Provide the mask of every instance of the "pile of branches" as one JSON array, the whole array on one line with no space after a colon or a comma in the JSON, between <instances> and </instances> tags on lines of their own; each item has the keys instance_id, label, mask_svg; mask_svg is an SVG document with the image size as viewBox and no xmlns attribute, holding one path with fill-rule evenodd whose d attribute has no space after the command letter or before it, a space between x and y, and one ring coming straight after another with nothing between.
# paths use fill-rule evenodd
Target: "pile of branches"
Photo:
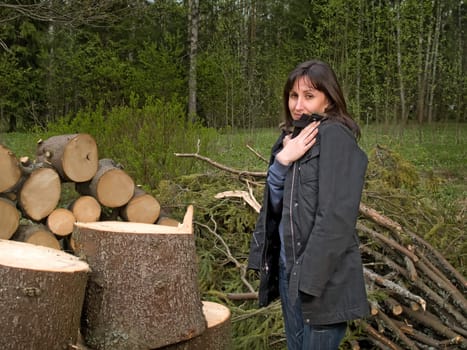
<instances>
[{"instance_id":1,"label":"pile of branches","mask_svg":"<svg viewBox=\"0 0 467 350\"><path fill-rule=\"evenodd\" d=\"M378 147L371 154L357 228L361 242L360 247L364 263L364 271L371 310L371 317L353 322L344 343L346 347L354 349L467 349L467 302L465 296L467 283L461 272L452 265L453 258L448 259L425 238L437 214L409 189L419 183L414 168L387 149ZM200 213L196 225L198 232L198 241L202 247L200 251L201 286L206 296L228 303L233 311L234 343L239 348L248 345L260 348L258 339L262 339L262 348L278 348L285 347L280 312L280 306L277 302L264 309L257 309L256 304L257 276L246 269L249 239L261 204L255 198L261 198L266 172L248 172L234 169L195 153L176 156L195 158L221 170L226 176L195 175L181 179L177 185L178 193L190 193L191 198L183 198L195 203ZM452 226L454 241L449 248L455 250L465 248L465 233ZM408 206L421 214L414 218L408 218L403 215L409 211ZM259 325L252 325L252 318L256 318ZM213 276L220 276L216 282ZM181 192L180 187L188 189ZM393 210L399 207L399 213Z\"/></svg>"}]
</instances>

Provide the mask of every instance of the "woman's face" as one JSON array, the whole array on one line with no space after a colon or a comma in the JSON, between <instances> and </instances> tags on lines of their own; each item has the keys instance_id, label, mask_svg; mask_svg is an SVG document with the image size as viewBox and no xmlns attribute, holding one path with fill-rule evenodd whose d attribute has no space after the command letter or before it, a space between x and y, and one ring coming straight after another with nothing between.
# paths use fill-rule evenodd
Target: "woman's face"
<instances>
[{"instance_id":1,"label":"woman's face","mask_svg":"<svg viewBox=\"0 0 467 350\"><path fill-rule=\"evenodd\" d=\"M289 94L288 103L289 110L291 115L294 120L299 120L302 114L310 114L314 113L323 114L329 103L328 99L324 93L314 88L308 77L300 77L295 82Z\"/></svg>"}]
</instances>

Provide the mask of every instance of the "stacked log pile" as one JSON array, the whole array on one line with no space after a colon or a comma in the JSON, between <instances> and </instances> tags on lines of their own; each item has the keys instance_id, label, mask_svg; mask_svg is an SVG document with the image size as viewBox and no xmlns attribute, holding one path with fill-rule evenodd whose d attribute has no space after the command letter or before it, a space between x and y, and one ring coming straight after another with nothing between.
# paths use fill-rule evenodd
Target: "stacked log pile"
<instances>
[{"instance_id":1,"label":"stacked log pile","mask_svg":"<svg viewBox=\"0 0 467 350\"><path fill-rule=\"evenodd\" d=\"M36 152L36 159L32 161L27 157L17 158L11 150L0 144L0 166L2 170L0 174L0 238L33 243L59 249L68 249L67 239L71 238L74 222L91 222L110 219L152 224L158 221L160 214L160 205L158 200L135 185L134 181L125 171L122 166L111 159L98 159L97 144L91 135L87 134L56 135L46 140L38 140ZM73 183L76 196L70 198L67 204L63 197L63 187Z\"/></svg>"},{"instance_id":2,"label":"stacked log pile","mask_svg":"<svg viewBox=\"0 0 467 350\"><path fill-rule=\"evenodd\" d=\"M372 315L366 319L351 324L352 330L359 336L346 344L354 349L461 349L467 348L467 304L466 299L467 283L465 277L447 261L439 251L423 238L421 233L415 232L405 225L400 224L381 212L361 202L360 215L357 226L357 230L361 241L360 247L364 263L364 271ZM223 171L238 176L240 189L246 182L248 190L234 190L217 193L216 198L225 200L230 197L230 201L234 203L240 199L258 213L261 205L255 198L254 194L261 194L266 172L252 172L234 169L197 154L191 154L177 154L177 156L195 158ZM257 297L254 289L246 279L245 266L239 263L241 259L230 254L234 247L228 249L227 242L218 237L225 246L226 258L235 262L241 273L243 284L251 292L245 293L228 293L224 297L234 301L244 301Z\"/></svg>"},{"instance_id":3,"label":"stacked log pile","mask_svg":"<svg viewBox=\"0 0 467 350\"><path fill-rule=\"evenodd\" d=\"M467 288L467 281L436 249L419 235L362 203L359 210L362 216L357 225L362 241L361 250L365 263L364 271L371 303L372 317L359 323L365 331L369 340L381 349L467 349L467 301L465 297Z\"/></svg>"},{"instance_id":4,"label":"stacked log pile","mask_svg":"<svg viewBox=\"0 0 467 350\"><path fill-rule=\"evenodd\" d=\"M202 302L198 286L196 249L192 225L193 207L189 206L182 223L160 215L160 205L158 200L138 187L121 166L110 159L98 159L97 144L89 134L57 135L38 143L35 161L25 158L17 159L11 150L0 144L0 244L11 250L5 242L46 249L63 249L76 255L90 271L88 279L81 278L81 294L75 296L73 324L65 330L75 332L67 341L67 348L80 349L91 347L96 350L123 349L145 350L171 346L182 349L191 348L193 343L201 349L221 350L226 348L230 338L230 311L214 303ZM0 275L3 271L13 292L8 297L0 298L0 311L9 308L9 300L23 290L17 286L23 282L11 272L9 255L0 263ZM29 266L24 267L31 280L39 281L40 287L32 286L33 297L39 297L43 290L55 290L48 280L41 277L33 257L27 257ZM42 308L30 307L26 312L22 309L9 318L20 320L30 318L31 324L20 324L18 329L32 328L37 320L48 316ZM24 332L2 338L2 348L11 349L22 347L20 339L28 337ZM36 345L44 337L52 340L42 346L53 349L65 347L52 339L48 328L29 339ZM78 196L63 207L62 186L72 183ZM67 309L52 311L58 323L69 316ZM81 333L85 339L75 344L78 334L77 317L81 319ZM16 258L29 251L15 247ZM68 283L61 283L60 287L67 288ZM53 269L54 265L49 263L46 268Z\"/></svg>"}]
</instances>

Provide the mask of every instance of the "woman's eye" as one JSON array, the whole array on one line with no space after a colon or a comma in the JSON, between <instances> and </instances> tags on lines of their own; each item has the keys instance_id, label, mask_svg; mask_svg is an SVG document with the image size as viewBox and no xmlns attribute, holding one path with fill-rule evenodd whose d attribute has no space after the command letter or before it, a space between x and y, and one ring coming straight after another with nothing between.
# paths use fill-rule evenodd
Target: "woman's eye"
<instances>
[{"instance_id":1,"label":"woman's eye","mask_svg":"<svg viewBox=\"0 0 467 350\"><path fill-rule=\"evenodd\" d=\"M310 99L314 97L312 94L309 94L305 95L306 99Z\"/></svg>"}]
</instances>

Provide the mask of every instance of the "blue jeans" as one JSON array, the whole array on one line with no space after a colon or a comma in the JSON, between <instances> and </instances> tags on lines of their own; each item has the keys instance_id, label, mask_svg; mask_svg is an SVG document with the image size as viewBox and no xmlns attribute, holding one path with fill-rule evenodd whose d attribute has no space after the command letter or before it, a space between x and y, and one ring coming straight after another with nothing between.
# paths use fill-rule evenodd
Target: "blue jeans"
<instances>
[{"instance_id":1,"label":"blue jeans","mask_svg":"<svg viewBox=\"0 0 467 350\"><path fill-rule=\"evenodd\" d=\"M288 277L284 266L280 263L279 274L279 288L287 345L287 350L337 350L345 334L347 326L346 322L328 325L313 325L305 324L303 320L301 308L301 303L299 297L294 305L291 304L288 295Z\"/></svg>"},{"instance_id":2,"label":"blue jeans","mask_svg":"<svg viewBox=\"0 0 467 350\"><path fill-rule=\"evenodd\" d=\"M288 297L288 281L289 279L286 273L286 269L281 262L280 264L279 271L279 290L281 302L287 345L287 350L302 350L302 346L304 325L301 309L301 304L298 297L295 305L292 305Z\"/></svg>"},{"instance_id":3,"label":"blue jeans","mask_svg":"<svg viewBox=\"0 0 467 350\"><path fill-rule=\"evenodd\" d=\"M314 325L314 326L305 324L303 334L303 339L302 350L337 350L339 347L340 342L341 342L345 335L347 327L347 322L334 324L326 325Z\"/></svg>"}]
</instances>

